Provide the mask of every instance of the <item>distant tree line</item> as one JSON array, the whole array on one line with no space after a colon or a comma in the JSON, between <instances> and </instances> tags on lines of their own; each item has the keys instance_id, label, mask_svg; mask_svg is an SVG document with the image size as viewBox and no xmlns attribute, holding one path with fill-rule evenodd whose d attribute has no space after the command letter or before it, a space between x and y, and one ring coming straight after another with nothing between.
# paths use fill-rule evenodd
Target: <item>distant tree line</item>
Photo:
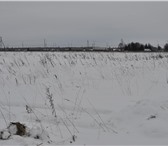
<instances>
[{"instance_id":1,"label":"distant tree line","mask_svg":"<svg viewBox=\"0 0 168 146\"><path fill-rule=\"evenodd\" d=\"M144 44L137 42L132 42L127 44L126 45L122 39L121 40L121 41L118 46L118 50L120 51L124 51L139 52L148 51L157 52L161 52L165 51L163 52L168 52L168 43L165 44L164 47L162 47L159 45L156 47L150 44L151 43L145 44Z\"/></svg>"}]
</instances>

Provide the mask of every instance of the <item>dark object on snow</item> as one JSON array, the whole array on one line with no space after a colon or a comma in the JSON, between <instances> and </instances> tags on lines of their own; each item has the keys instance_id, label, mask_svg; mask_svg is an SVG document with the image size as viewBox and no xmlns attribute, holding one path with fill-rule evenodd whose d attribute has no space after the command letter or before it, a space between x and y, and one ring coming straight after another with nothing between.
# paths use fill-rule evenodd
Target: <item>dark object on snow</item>
<instances>
[{"instance_id":1,"label":"dark object on snow","mask_svg":"<svg viewBox=\"0 0 168 146\"><path fill-rule=\"evenodd\" d=\"M151 115L148 119L148 120L156 118L156 115Z\"/></svg>"},{"instance_id":2,"label":"dark object on snow","mask_svg":"<svg viewBox=\"0 0 168 146\"><path fill-rule=\"evenodd\" d=\"M72 139L75 143L76 136L74 135L73 134Z\"/></svg>"},{"instance_id":3,"label":"dark object on snow","mask_svg":"<svg viewBox=\"0 0 168 146\"><path fill-rule=\"evenodd\" d=\"M19 122L11 122L9 126L9 127L15 125L17 129L16 135L20 135L21 136L26 135L26 126L22 124Z\"/></svg>"},{"instance_id":4,"label":"dark object on snow","mask_svg":"<svg viewBox=\"0 0 168 146\"><path fill-rule=\"evenodd\" d=\"M38 139L40 139L40 137L41 136L37 135L33 138Z\"/></svg>"},{"instance_id":5,"label":"dark object on snow","mask_svg":"<svg viewBox=\"0 0 168 146\"><path fill-rule=\"evenodd\" d=\"M75 141L77 137L74 135L72 135L72 141L71 139L70 143L75 142Z\"/></svg>"},{"instance_id":6,"label":"dark object on snow","mask_svg":"<svg viewBox=\"0 0 168 146\"><path fill-rule=\"evenodd\" d=\"M26 104L26 109L27 113L32 113L33 110L27 105Z\"/></svg>"}]
</instances>

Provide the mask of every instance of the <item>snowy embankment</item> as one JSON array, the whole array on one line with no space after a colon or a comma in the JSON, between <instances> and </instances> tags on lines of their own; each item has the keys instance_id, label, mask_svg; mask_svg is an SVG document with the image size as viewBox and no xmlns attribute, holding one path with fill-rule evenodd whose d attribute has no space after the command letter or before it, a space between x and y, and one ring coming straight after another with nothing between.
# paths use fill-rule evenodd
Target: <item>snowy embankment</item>
<instances>
[{"instance_id":1,"label":"snowy embankment","mask_svg":"<svg viewBox=\"0 0 168 146\"><path fill-rule=\"evenodd\" d=\"M19 122L26 125L32 132L31 135L38 135L38 137L28 136L10 135L7 140L0 140L0 145L7 145L11 144L20 145L31 144L29 145L66 144L147 144L168 144L168 128L167 124L168 120L168 54L164 53L105 53L59 52L51 53L19 52L0 52L0 129L6 129L11 122Z\"/></svg>"}]
</instances>

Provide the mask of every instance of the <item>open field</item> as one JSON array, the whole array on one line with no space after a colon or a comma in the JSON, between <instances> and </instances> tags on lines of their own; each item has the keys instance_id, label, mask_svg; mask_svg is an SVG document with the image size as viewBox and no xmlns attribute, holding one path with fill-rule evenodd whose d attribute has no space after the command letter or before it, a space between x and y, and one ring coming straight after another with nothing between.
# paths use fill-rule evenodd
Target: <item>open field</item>
<instances>
[{"instance_id":1,"label":"open field","mask_svg":"<svg viewBox=\"0 0 168 146\"><path fill-rule=\"evenodd\" d=\"M36 138L25 136L12 135L6 140L0 140L0 145L50 145L61 144L84 145L99 144L103 145L108 144L140 144L153 145L168 144L168 54L166 53L133 53L73 52L0 52L0 129L6 128L10 122L20 122L37 132L46 134L40 138Z\"/></svg>"}]
</instances>

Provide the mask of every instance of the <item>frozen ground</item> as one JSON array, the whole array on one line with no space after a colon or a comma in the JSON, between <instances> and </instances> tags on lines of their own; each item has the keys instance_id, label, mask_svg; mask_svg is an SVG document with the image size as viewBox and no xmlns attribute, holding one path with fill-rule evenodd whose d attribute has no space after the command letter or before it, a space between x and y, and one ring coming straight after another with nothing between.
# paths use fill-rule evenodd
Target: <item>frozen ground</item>
<instances>
[{"instance_id":1,"label":"frozen ground","mask_svg":"<svg viewBox=\"0 0 168 146\"><path fill-rule=\"evenodd\" d=\"M65 145L98 145L116 144L124 145L129 144L136 145L141 144L150 145L155 145L168 144L168 54L164 53L83 53L57 52L53 53L17 52L0 52L0 129L4 129L8 126L10 122L20 122L24 124L35 134L36 132L44 135L35 139L30 136L25 136L11 135L8 140L0 140L0 145ZM49 138L45 137L49 134Z\"/></svg>"}]
</instances>

